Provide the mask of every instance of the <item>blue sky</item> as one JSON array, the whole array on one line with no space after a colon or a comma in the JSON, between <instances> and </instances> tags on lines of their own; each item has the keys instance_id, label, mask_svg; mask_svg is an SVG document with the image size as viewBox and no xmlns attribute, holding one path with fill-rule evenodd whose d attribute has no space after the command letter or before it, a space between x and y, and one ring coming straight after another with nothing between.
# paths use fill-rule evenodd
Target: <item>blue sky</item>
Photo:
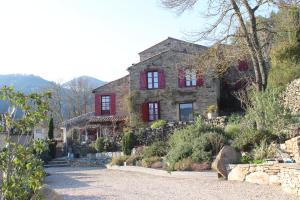
<instances>
[{"instance_id":1,"label":"blue sky","mask_svg":"<svg viewBox=\"0 0 300 200\"><path fill-rule=\"evenodd\" d=\"M138 62L138 52L143 50L167 38L168 36L187 40L192 39L185 34L204 29L205 20L198 11L191 11L179 16L173 11L164 8L158 0L47 0L0 0L0 74L6 74L15 73L39 75L46 79L59 82L63 82L75 77L83 75L93 76L99 79L107 81L113 80L127 74L126 68L132 64ZM198 5L199 9L204 6Z\"/></svg>"}]
</instances>

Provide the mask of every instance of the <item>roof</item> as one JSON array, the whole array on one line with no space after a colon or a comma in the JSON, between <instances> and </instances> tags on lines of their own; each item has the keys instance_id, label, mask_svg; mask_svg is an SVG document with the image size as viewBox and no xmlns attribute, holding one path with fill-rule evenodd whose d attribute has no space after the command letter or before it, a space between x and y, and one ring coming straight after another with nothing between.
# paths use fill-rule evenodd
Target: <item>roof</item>
<instances>
[{"instance_id":1,"label":"roof","mask_svg":"<svg viewBox=\"0 0 300 200\"><path fill-rule=\"evenodd\" d=\"M126 69L128 70L132 67L137 65L142 64L145 62L150 61L148 60L153 60L160 57L161 56L166 53L171 51L173 50L168 50L161 52L151 57L137 63L133 64L129 67Z\"/></svg>"},{"instance_id":2,"label":"roof","mask_svg":"<svg viewBox=\"0 0 300 200\"><path fill-rule=\"evenodd\" d=\"M127 76L124 76L120 78L113 81L107 83L96 88L92 90L92 93L94 93L101 88L113 83L121 80L129 77L129 75L125 75Z\"/></svg>"},{"instance_id":3,"label":"roof","mask_svg":"<svg viewBox=\"0 0 300 200\"><path fill-rule=\"evenodd\" d=\"M115 122L124 121L128 118L125 116L120 116L114 115L116 116L110 115L112 116L95 116L90 118L89 122L92 123L107 122Z\"/></svg>"},{"instance_id":4,"label":"roof","mask_svg":"<svg viewBox=\"0 0 300 200\"><path fill-rule=\"evenodd\" d=\"M153 48L161 44L162 43L163 43L168 40L172 41L170 40L176 41L183 42L188 44L197 46L207 48L206 46L201 45L190 42L188 42L183 40L175 39L177 38L168 37L168 38L148 48L138 53L141 54L147 51L148 50Z\"/></svg>"}]
</instances>

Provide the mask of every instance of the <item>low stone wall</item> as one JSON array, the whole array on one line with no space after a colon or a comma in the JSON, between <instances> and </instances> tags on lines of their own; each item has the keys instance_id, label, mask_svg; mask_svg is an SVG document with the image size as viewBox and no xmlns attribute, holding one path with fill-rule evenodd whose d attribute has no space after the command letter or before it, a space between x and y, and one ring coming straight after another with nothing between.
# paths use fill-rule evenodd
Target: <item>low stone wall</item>
<instances>
[{"instance_id":1,"label":"low stone wall","mask_svg":"<svg viewBox=\"0 0 300 200\"><path fill-rule=\"evenodd\" d=\"M295 137L289 140L285 141L285 143L280 145L280 149L281 149L290 155L291 157L296 163L300 163L300 136L296 137Z\"/></svg>"},{"instance_id":2,"label":"low stone wall","mask_svg":"<svg viewBox=\"0 0 300 200\"><path fill-rule=\"evenodd\" d=\"M232 168L228 176L228 181L244 181L252 183L260 184L277 185L281 185L281 188L288 193L300 196L300 164L290 164L284 163L282 164L247 164L231 165L230 168Z\"/></svg>"},{"instance_id":3,"label":"low stone wall","mask_svg":"<svg viewBox=\"0 0 300 200\"><path fill-rule=\"evenodd\" d=\"M183 122L179 121L180 122L168 122L165 126L158 128L154 129L150 128L151 127L145 128L135 129L134 132L137 137L137 141L139 145L147 145L151 144L158 139L161 141L167 141L169 137L172 133L173 134L174 130L179 129L185 128L185 127L194 123L194 121L187 122ZM221 116L223 117L217 117L210 119L203 118L204 123L223 128L225 127L227 122L227 117L225 116Z\"/></svg>"}]
</instances>

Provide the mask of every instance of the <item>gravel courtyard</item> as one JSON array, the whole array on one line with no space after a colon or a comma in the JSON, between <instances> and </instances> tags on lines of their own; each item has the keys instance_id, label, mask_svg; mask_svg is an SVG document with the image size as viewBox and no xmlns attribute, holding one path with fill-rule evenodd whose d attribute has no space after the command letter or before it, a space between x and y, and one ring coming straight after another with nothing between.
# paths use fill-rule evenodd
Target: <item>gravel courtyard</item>
<instances>
[{"instance_id":1,"label":"gravel courtyard","mask_svg":"<svg viewBox=\"0 0 300 200\"><path fill-rule=\"evenodd\" d=\"M221 181L217 180L213 173L203 173L203 176L195 178L180 178L157 176L139 173L119 171L104 169L88 168L84 169L80 168L50 168L46 171L52 175L46 177L46 182L51 188L55 189L58 193L63 194L66 200L142 200L163 200L167 199L178 200L240 200L294 200L299 199L295 196L292 196L281 191L280 187L256 185L256 184Z\"/></svg>"}]
</instances>

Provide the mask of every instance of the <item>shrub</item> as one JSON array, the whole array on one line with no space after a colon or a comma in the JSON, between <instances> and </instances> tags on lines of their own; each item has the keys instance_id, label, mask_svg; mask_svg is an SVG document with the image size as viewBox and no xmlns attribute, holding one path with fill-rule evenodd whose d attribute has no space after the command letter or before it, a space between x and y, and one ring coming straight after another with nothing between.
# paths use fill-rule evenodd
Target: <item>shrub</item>
<instances>
[{"instance_id":1,"label":"shrub","mask_svg":"<svg viewBox=\"0 0 300 200\"><path fill-rule=\"evenodd\" d=\"M224 130L226 137L231 139L235 139L237 137L241 134L241 126L237 124L232 123L227 125L226 126Z\"/></svg>"},{"instance_id":2,"label":"shrub","mask_svg":"<svg viewBox=\"0 0 300 200\"><path fill-rule=\"evenodd\" d=\"M154 129L160 128L166 125L167 121L163 120L158 120L154 121L151 125L151 128Z\"/></svg>"},{"instance_id":3,"label":"shrub","mask_svg":"<svg viewBox=\"0 0 300 200\"><path fill-rule=\"evenodd\" d=\"M226 142L226 138L224 137L224 133L222 129L213 127L205 124L199 119L194 124L186 127L185 129L175 130L174 134L171 137L169 143L170 147L170 151L167 155L167 159L170 163L172 165L181 160L189 157L195 162L202 162L211 161L212 156L218 153L223 146Z\"/></svg>"},{"instance_id":4,"label":"shrub","mask_svg":"<svg viewBox=\"0 0 300 200\"><path fill-rule=\"evenodd\" d=\"M129 159L126 160L126 164L132 166L136 165L137 162L143 159L142 158L142 157L137 155L133 155L127 158Z\"/></svg>"},{"instance_id":5,"label":"shrub","mask_svg":"<svg viewBox=\"0 0 300 200\"><path fill-rule=\"evenodd\" d=\"M112 158L112 160L110 164L113 165L123 166L125 161L130 157L126 156L119 156L121 157L116 157Z\"/></svg>"},{"instance_id":6,"label":"shrub","mask_svg":"<svg viewBox=\"0 0 300 200\"><path fill-rule=\"evenodd\" d=\"M215 105L210 105L209 107L208 105L207 111L208 113L212 113L216 112L217 108Z\"/></svg>"},{"instance_id":7,"label":"shrub","mask_svg":"<svg viewBox=\"0 0 300 200\"><path fill-rule=\"evenodd\" d=\"M263 160L267 159L274 158L277 152L276 148L272 145L268 144L266 140L262 140L260 144L255 146L252 152L254 160Z\"/></svg>"},{"instance_id":8,"label":"shrub","mask_svg":"<svg viewBox=\"0 0 300 200\"><path fill-rule=\"evenodd\" d=\"M179 161L174 164L173 170L182 171L190 171L192 170L193 160L190 158L186 158L184 159Z\"/></svg>"},{"instance_id":9,"label":"shrub","mask_svg":"<svg viewBox=\"0 0 300 200\"><path fill-rule=\"evenodd\" d=\"M155 142L150 146L145 148L147 149L144 150L143 156L144 158L149 157L151 157L156 156L161 157L166 155L168 150L168 146L165 142L159 141Z\"/></svg>"},{"instance_id":10,"label":"shrub","mask_svg":"<svg viewBox=\"0 0 300 200\"><path fill-rule=\"evenodd\" d=\"M243 155L240 157L240 163L243 164L248 164L252 162L253 161L253 157L252 159L251 155L247 154Z\"/></svg>"},{"instance_id":11,"label":"shrub","mask_svg":"<svg viewBox=\"0 0 300 200\"><path fill-rule=\"evenodd\" d=\"M128 131L130 132L126 132L123 136L122 141L122 151L123 151L125 155L130 155L131 153L131 151L134 146L134 136L132 132L133 131Z\"/></svg>"},{"instance_id":12,"label":"shrub","mask_svg":"<svg viewBox=\"0 0 300 200\"><path fill-rule=\"evenodd\" d=\"M104 142L104 138L102 137L98 137L95 143L95 148L99 153L104 152L105 143Z\"/></svg>"},{"instance_id":13,"label":"shrub","mask_svg":"<svg viewBox=\"0 0 300 200\"><path fill-rule=\"evenodd\" d=\"M162 161L162 158L157 156L153 156L155 157L148 157L143 159L142 162L142 166L145 167L151 167L152 164L156 162Z\"/></svg>"},{"instance_id":14,"label":"shrub","mask_svg":"<svg viewBox=\"0 0 300 200\"><path fill-rule=\"evenodd\" d=\"M228 118L228 124L240 124L243 118L243 116L235 113L233 114L231 114Z\"/></svg>"}]
</instances>

